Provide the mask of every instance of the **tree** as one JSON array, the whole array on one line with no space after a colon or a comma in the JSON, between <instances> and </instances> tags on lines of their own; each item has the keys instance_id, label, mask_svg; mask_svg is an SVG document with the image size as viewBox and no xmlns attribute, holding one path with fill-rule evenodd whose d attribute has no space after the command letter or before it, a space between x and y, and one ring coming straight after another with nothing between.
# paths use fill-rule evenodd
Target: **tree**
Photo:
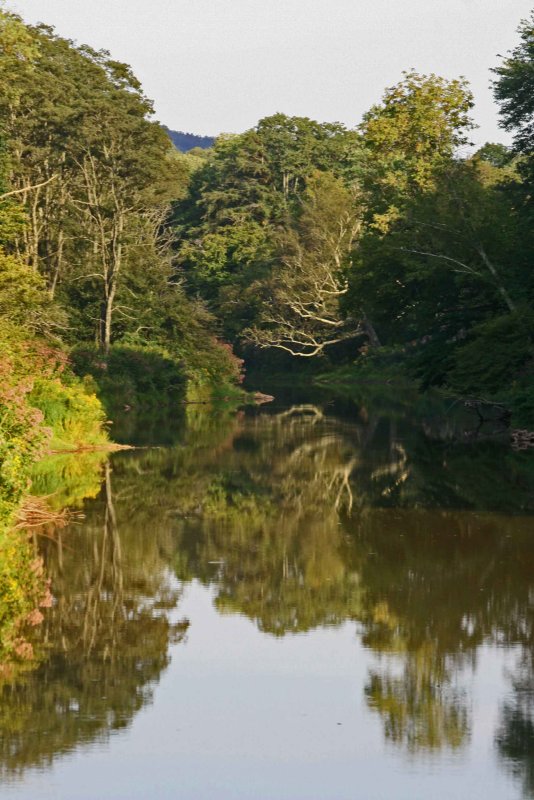
<instances>
[{"instance_id":1,"label":"tree","mask_svg":"<svg viewBox=\"0 0 534 800\"><path fill-rule=\"evenodd\" d=\"M87 306L91 335L97 327L97 338L105 351L109 350L118 294L128 268L132 243L139 249L141 237L146 234L145 245L152 248L158 237L171 200L179 196L186 178L185 166L162 128L149 120L153 109L129 67L112 60L108 52L97 52L57 37L49 27L25 28L33 43L33 73L29 73L25 62L15 58L9 66L11 84L16 87L16 101L8 98L6 109L6 133L9 139L10 181L25 210L27 219L16 246L29 265L45 275L51 295L74 282L85 282L92 289L94 301ZM141 216L158 217L159 226L138 225Z\"/></svg>"},{"instance_id":2,"label":"tree","mask_svg":"<svg viewBox=\"0 0 534 800\"><path fill-rule=\"evenodd\" d=\"M504 129L514 133L514 147L517 152L527 155L534 155L534 11L530 17L522 21L519 27L520 42L504 60L501 65L493 69L493 73L497 76L493 83L495 100L500 104L501 124Z\"/></svg>"},{"instance_id":3,"label":"tree","mask_svg":"<svg viewBox=\"0 0 534 800\"><path fill-rule=\"evenodd\" d=\"M329 173L316 172L308 181L302 200L301 211L294 225L279 237L278 244L281 265L262 289L265 298L257 325L244 332L247 338L261 348L276 347L298 357L312 357L323 353L326 348L362 334L364 329L356 322L344 319L340 307L340 300L348 291L346 269L352 249L361 226L361 211L356 193L346 188L341 181Z\"/></svg>"},{"instance_id":4,"label":"tree","mask_svg":"<svg viewBox=\"0 0 534 800\"><path fill-rule=\"evenodd\" d=\"M174 232L170 224L171 205L181 199L192 174L205 162L177 152L163 127L152 121L153 107L129 66L115 61L107 51L96 51L63 39L47 26L26 27L15 15L0 14L0 74L9 86L0 99L0 242L12 258L10 269L25 266L41 288L43 280L50 296L69 313L63 333L69 345L91 352L93 342L101 352L91 357L107 367L111 345L119 342L130 348L129 368L135 373L135 359L130 349L149 347L144 362L171 368L182 388L187 378L204 384L207 394L218 382L226 387L240 379L240 363L216 338L213 320L200 301L188 299L174 265ZM22 303L22 288L28 283L25 273L18 296L11 281L6 297ZM238 257L246 257L243 247Z\"/></svg>"},{"instance_id":5,"label":"tree","mask_svg":"<svg viewBox=\"0 0 534 800\"><path fill-rule=\"evenodd\" d=\"M301 212L301 205L309 182L318 171L331 174L348 186L352 184L360 166L362 149L359 135L338 124L322 124L306 118L276 114L260 121L255 128L241 135L219 137L204 165L193 176L187 198L177 208L176 219L177 231L182 237L178 258L192 292L198 292L210 305L223 324L225 333L235 339L256 322L267 283L277 274L283 259L283 242L289 245L292 236L285 235Z\"/></svg>"},{"instance_id":6,"label":"tree","mask_svg":"<svg viewBox=\"0 0 534 800\"><path fill-rule=\"evenodd\" d=\"M173 163L170 157L170 144L163 130L147 121L146 117L151 111L151 106L139 92L138 86L130 71L123 66L108 61L102 65L115 89L98 98L90 112L84 116L82 135L74 151L74 161L77 166L80 194L74 201L80 221L88 233L93 245L93 274L101 285L101 305L98 339L106 353L110 350L112 331L112 324L117 294L123 271L128 262L128 252L133 243L137 248L142 228L137 224L139 219L161 206L165 209L173 195L168 193L169 185L165 171L172 169ZM152 236L158 236L159 225L152 230Z\"/></svg>"},{"instance_id":7,"label":"tree","mask_svg":"<svg viewBox=\"0 0 534 800\"><path fill-rule=\"evenodd\" d=\"M475 156L478 160L486 162L499 169L507 166L514 160L514 154L510 148L504 144L488 142L476 151Z\"/></svg>"},{"instance_id":8,"label":"tree","mask_svg":"<svg viewBox=\"0 0 534 800\"><path fill-rule=\"evenodd\" d=\"M403 80L386 90L381 104L373 106L365 116L360 127L366 154L364 186L368 194L369 216L376 228L385 231L402 214L406 202L415 194L434 190L436 178L444 166L448 165L458 147L467 143L467 132L474 126L468 114L473 105L473 98L464 79L448 81L435 75L424 76L412 71L404 74Z\"/></svg>"},{"instance_id":9,"label":"tree","mask_svg":"<svg viewBox=\"0 0 534 800\"><path fill-rule=\"evenodd\" d=\"M2 86L2 94L0 104L2 111L2 128L5 121L5 115L21 100L21 85L17 82L13 82L12 77L15 72L24 73L29 76L34 75L35 71L35 59L38 53L34 39L28 29L17 15L0 8L0 82Z\"/></svg>"},{"instance_id":10,"label":"tree","mask_svg":"<svg viewBox=\"0 0 534 800\"><path fill-rule=\"evenodd\" d=\"M475 158L469 161L451 161L436 178L434 190L415 196L405 204L403 215L385 233L372 228L366 230L349 274L349 290L346 300L348 310L364 306L376 325L385 345L408 347L413 354L421 344L428 353L424 367L425 381L444 382L445 372L453 368L454 353L465 341L471 328L497 316L515 313L533 289L525 272L526 260L517 245L521 240L519 222L508 186L498 182L492 173L488 182L487 170L499 172L496 168ZM501 180L508 180L505 167L501 173Z\"/></svg>"},{"instance_id":11,"label":"tree","mask_svg":"<svg viewBox=\"0 0 534 800\"><path fill-rule=\"evenodd\" d=\"M315 170L330 171L350 184L360 172L362 152L360 135L355 131L348 131L341 123L320 123L305 117L291 117L278 113L261 120L255 129L264 147L270 168L277 190L281 192L286 200L297 197L305 190L308 178Z\"/></svg>"}]
</instances>

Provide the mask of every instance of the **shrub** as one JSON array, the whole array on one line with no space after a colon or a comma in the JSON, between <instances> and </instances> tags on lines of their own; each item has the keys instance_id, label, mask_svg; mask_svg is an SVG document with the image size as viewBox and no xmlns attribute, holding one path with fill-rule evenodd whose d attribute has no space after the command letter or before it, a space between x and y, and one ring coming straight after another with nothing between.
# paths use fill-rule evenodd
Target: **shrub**
<instances>
[{"instance_id":1,"label":"shrub","mask_svg":"<svg viewBox=\"0 0 534 800\"><path fill-rule=\"evenodd\" d=\"M239 388L244 380L243 364L245 362L234 354L231 346L213 337L207 337L199 343L199 347L195 353L191 353L187 362L188 379L187 396L190 401L207 401L228 396L232 397L243 394Z\"/></svg>"},{"instance_id":2,"label":"shrub","mask_svg":"<svg viewBox=\"0 0 534 800\"><path fill-rule=\"evenodd\" d=\"M56 379L37 379L29 396L29 402L41 412L45 423L52 431L51 448L56 449L70 449L90 445L99 445L107 440L103 426L105 419L103 407L95 394L86 392L84 385L79 381L66 385L57 377Z\"/></svg>"},{"instance_id":3,"label":"shrub","mask_svg":"<svg viewBox=\"0 0 534 800\"><path fill-rule=\"evenodd\" d=\"M109 412L120 406L157 406L170 401L177 401L185 396L186 375L183 363L170 355L163 349L156 346L137 346L120 344L112 347L109 354L105 356L95 347L76 348L71 355L72 366L76 374L86 381L88 377L95 381L99 396Z\"/></svg>"}]
</instances>

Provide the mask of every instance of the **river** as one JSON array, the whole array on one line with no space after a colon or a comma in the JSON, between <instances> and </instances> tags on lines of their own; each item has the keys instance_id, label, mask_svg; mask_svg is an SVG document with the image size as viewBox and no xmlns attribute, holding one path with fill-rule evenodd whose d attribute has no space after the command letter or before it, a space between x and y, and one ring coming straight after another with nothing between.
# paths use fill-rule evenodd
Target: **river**
<instances>
[{"instance_id":1,"label":"river","mask_svg":"<svg viewBox=\"0 0 534 800\"><path fill-rule=\"evenodd\" d=\"M35 487L84 513L67 527L36 538L51 582L55 602L34 634L35 662L0 685L0 800L253 800L511 800L534 797L534 452L514 452L505 438L469 419L412 410L403 404L383 409L322 401L317 403L295 402L237 411L189 410L186 418L137 432L143 448L111 456L78 456L47 462L36 472Z\"/></svg>"}]
</instances>

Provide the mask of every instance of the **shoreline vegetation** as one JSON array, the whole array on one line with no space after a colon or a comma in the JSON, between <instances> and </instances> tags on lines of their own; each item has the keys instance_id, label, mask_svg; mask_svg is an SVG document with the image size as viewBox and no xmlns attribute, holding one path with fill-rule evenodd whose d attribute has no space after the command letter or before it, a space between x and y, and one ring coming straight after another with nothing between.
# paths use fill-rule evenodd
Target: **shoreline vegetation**
<instances>
[{"instance_id":1,"label":"shoreline vegetation","mask_svg":"<svg viewBox=\"0 0 534 800\"><path fill-rule=\"evenodd\" d=\"M108 53L61 38L47 25L30 26L0 3L0 482L0 663L34 657L23 630L39 622L51 598L43 567L20 520L47 516L35 490L52 499L51 518L61 523L61 510L98 490L101 459L109 451L126 448L137 419L165 414L180 419L189 407L271 402L277 381L319 387L357 402L375 403L400 388L419 400L432 392L461 400L482 418L480 399L506 414L515 446L530 447L534 422L534 302L532 198L534 175L534 78L532 47L534 15L520 24L518 46L492 71L503 127L515 137L511 147L489 142L475 152L468 151L473 97L466 81L407 71L364 116L357 128L276 113L242 134L219 136L210 148L181 153L173 145L131 68ZM95 471L79 497L71 488L74 455L94 458ZM48 453L62 461L64 485L59 489L43 457ZM256 394L244 389L245 367ZM126 414L131 424L109 428Z\"/></svg>"}]
</instances>

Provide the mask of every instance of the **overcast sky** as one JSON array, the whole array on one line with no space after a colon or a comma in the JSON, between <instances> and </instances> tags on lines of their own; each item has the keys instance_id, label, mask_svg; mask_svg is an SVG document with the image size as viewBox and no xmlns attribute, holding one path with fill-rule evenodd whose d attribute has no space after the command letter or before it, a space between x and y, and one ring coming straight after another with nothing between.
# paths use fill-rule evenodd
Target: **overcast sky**
<instances>
[{"instance_id":1,"label":"overcast sky","mask_svg":"<svg viewBox=\"0 0 534 800\"><path fill-rule=\"evenodd\" d=\"M451 78L463 75L470 81L476 100L475 119L481 128L472 135L473 141L508 141L497 122L497 113L489 88L490 68L498 63L497 54L507 52L517 42L516 27L534 6L534 0L8 0L9 8L20 13L27 22L44 21L55 26L60 35L110 51L116 59L130 63L155 104L158 119L172 128L202 134L244 131L262 117L278 111L328 121L339 120L352 127L360 121L362 113L382 96L383 88L399 81L402 70L413 68L423 73L433 72Z\"/></svg>"}]
</instances>

